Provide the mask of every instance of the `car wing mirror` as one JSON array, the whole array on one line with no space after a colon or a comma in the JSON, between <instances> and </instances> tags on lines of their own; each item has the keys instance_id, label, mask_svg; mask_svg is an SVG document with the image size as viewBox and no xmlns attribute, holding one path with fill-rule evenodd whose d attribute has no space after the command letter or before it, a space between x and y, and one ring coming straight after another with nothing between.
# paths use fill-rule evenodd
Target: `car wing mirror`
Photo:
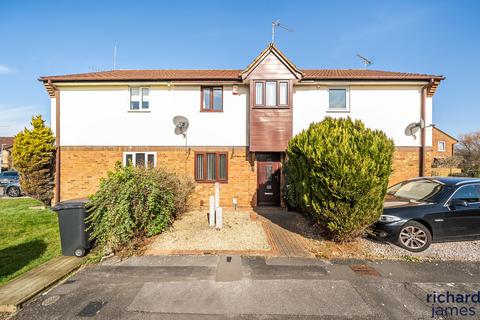
<instances>
[{"instance_id":1,"label":"car wing mirror","mask_svg":"<svg viewBox=\"0 0 480 320\"><path fill-rule=\"evenodd\" d=\"M468 202L464 200L459 199L455 199L450 202L450 206L457 207L468 207Z\"/></svg>"}]
</instances>

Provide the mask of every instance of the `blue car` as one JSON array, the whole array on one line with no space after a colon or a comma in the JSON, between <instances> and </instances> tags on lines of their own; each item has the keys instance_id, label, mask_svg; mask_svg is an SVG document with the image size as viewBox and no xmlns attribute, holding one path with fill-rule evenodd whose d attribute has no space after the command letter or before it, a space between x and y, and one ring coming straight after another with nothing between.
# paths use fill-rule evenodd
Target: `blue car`
<instances>
[{"instance_id":1,"label":"blue car","mask_svg":"<svg viewBox=\"0 0 480 320\"><path fill-rule=\"evenodd\" d=\"M0 185L3 189L5 194L11 197L17 197L21 195L21 190L19 182L19 173L15 171L2 171L4 172L0 172Z\"/></svg>"}]
</instances>

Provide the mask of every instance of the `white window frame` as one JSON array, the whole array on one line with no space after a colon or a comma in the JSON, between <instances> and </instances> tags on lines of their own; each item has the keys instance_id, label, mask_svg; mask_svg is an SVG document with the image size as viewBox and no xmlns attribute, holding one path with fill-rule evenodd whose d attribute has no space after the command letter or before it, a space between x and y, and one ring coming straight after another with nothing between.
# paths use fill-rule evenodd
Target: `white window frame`
<instances>
[{"instance_id":1,"label":"white window frame","mask_svg":"<svg viewBox=\"0 0 480 320\"><path fill-rule=\"evenodd\" d=\"M437 146L438 151L441 152L446 152L446 142L444 141L438 141ZM442 148L439 146L443 145L443 147Z\"/></svg>"},{"instance_id":2,"label":"white window frame","mask_svg":"<svg viewBox=\"0 0 480 320\"><path fill-rule=\"evenodd\" d=\"M327 111L330 112L340 112L338 113L346 112L350 112L350 88L348 87L330 87L328 88L327 97L328 108ZM330 105L330 90L336 90L334 89L339 90L339 89L347 91L346 92L346 107L345 109L335 108L331 108Z\"/></svg>"},{"instance_id":3,"label":"white window frame","mask_svg":"<svg viewBox=\"0 0 480 320\"><path fill-rule=\"evenodd\" d=\"M154 157L154 168L156 168L157 164L157 152L147 152L139 151L137 152L124 152L123 155L123 165L126 166L127 164L127 155L132 155L132 164L135 168L136 166L136 154L140 153L144 153L146 158L145 159L145 163L147 163L148 157L148 155L153 155Z\"/></svg>"},{"instance_id":4,"label":"white window frame","mask_svg":"<svg viewBox=\"0 0 480 320\"><path fill-rule=\"evenodd\" d=\"M150 101L151 89L148 87L129 87L129 111L134 112L143 112L150 111ZM132 99L131 89L138 89L139 91L139 109L132 109L131 105ZM143 108L143 104L144 100L143 95L143 90L146 89L148 90L148 104L149 102L148 108Z\"/></svg>"}]
</instances>

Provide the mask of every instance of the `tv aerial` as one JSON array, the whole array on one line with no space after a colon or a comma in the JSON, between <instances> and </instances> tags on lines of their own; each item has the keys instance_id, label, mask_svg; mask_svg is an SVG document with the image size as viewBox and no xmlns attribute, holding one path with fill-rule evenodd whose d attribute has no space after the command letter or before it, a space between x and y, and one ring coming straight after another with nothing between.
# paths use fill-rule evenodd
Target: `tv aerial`
<instances>
[{"instance_id":1,"label":"tv aerial","mask_svg":"<svg viewBox=\"0 0 480 320\"><path fill-rule=\"evenodd\" d=\"M186 138L186 133L188 129L189 125L189 122L187 118L183 116L176 116L173 118L173 122L175 126L174 133L177 135L183 135L184 138Z\"/></svg>"},{"instance_id":2,"label":"tv aerial","mask_svg":"<svg viewBox=\"0 0 480 320\"><path fill-rule=\"evenodd\" d=\"M365 57L360 54L355 55L361 60L364 65L364 69L366 69L371 65L374 63L373 60L374 59L369 59Z\"/></svg>"},{"instance_id":3,"label":"tv aerial","mask_svg":"<svg viewBox=\"0 0 480 320\"><path fill-rule=\"evenodd\" d=\"M272 21L272 39L271 43L273 44L275 40L275 32L277 27L279 27L289 32L293 32L293 30L289 28L282 24L280 24L280 20L275 20L277 21Z\"/></svg>"}]
</instances>

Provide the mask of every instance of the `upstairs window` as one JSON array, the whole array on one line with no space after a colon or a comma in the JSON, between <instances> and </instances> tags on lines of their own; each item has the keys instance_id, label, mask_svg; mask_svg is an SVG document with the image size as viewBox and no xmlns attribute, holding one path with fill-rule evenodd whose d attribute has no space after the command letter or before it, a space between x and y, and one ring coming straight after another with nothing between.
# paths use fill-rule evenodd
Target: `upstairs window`
<instances>
[{"instance_id":1,"label":"upstairs window","mask_svg":"<svg viewBox=\"0 0 480 320\"><path fill-rule=\"evenodd\" d=\"M198 182L227 182L228 178L228 153L224 152L195 152L195 180Z\"/></svg>"},{"instance_id":2,"label":"upstairs window","mask_svg":"<svg viewBox=\"0 0 480 320\"><path fill-rule=\"evenodd\" d=\"M441 152L445 152L446 150L446 145L445 141L438 141L438 151Z\"/></svg>"},{"instance_id":3,"label":"upstairs window","mask_svg":"<svg viewBox=\"0 0 480 320\"><path fill-rule=\"evenodd\" d=\"M138 153L130 152L125 152L124 154L123 161L124 165L132 165L136 167L143 167L152 168L156 167L156 153L154 152L136 152Z\"/></svg>"},{"instance_id":4,"label":"upstairs window","mask_svg":"<svg viewBox=\"0 0 480 320\"><path fill-rule=\"evenodd\" d=\"M289 106L289 85L288 81L255 81L255 106L273 107L284 106Z\"/></svg>"},{"instance_id":5,"label":"upstairs window","mask_svg":"<svg viewBox=\"0 0 480 320\"><path fill-rule=\"evenodd\" d=\"M130 110L148 110L149 108L149 88L130 88Z\"/></svg>"},{"instance_id":6,"label":"upstairs window","mask_svg":"<svg viewBox=\"0 0 480 320\"><path fill-rule=\"evenodd\" d=\"M349 106L348 89L346 88L333 88L329 89L329 110L334 111L349 111Z\"/></svg>"},{"instance_id":7,"label":"upstairs window","mask_svg":"<svg viewBox=\"0 0 480 320\"><path fill-rule=\"evenodd\" d=\"M201 99L202 103L201 107L201 111L222 112L223 110L223 87L202 87L202 95Z\"/></svg>"}]
</instances>

